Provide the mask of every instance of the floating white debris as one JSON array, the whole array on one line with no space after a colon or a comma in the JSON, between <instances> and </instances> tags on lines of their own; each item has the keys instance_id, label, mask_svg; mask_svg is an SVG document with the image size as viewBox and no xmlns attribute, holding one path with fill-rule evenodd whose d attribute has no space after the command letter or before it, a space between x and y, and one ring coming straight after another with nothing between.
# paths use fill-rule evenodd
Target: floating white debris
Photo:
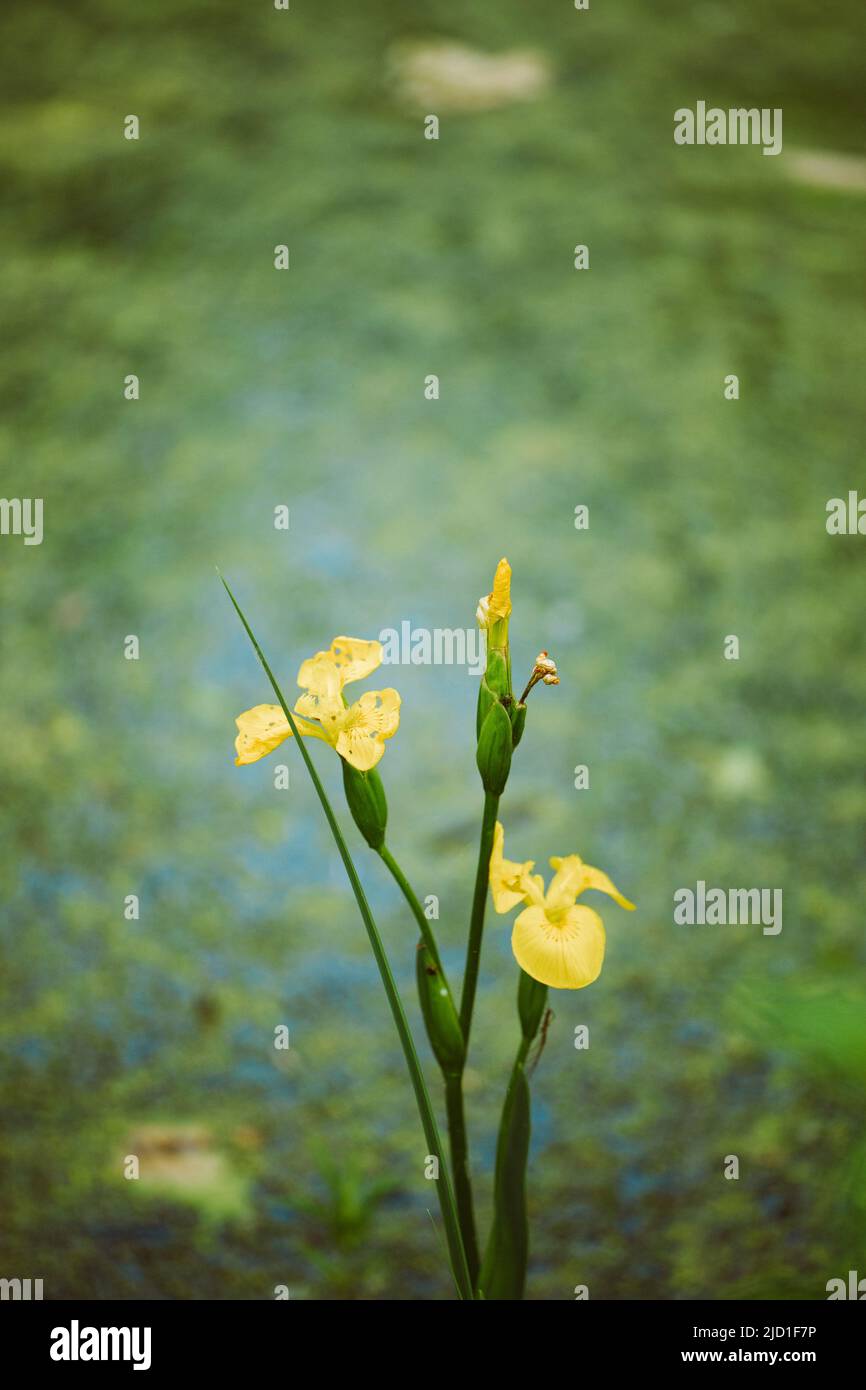
<instances>
[{"instance_id":1,"label":"floating white debris","mask_svg":"<svg viewBox=\"0 0 866 1390\"><path fill-rule=\"evenodd\" d=\"M823 151L794 150L786 152L783 166L791 177L798 181L815 186L845 191L866 192L866 158L858 156Z\"/></svg>"},{"instance_id":2,"label":"floating white debris","mask_svg":"<svg viewBox=\"0 0 866 1390\"><path fill-rule=\"evenodd\" d=\"M551 84L550 66L542 54L533 50L511 50L498 54L488 54L461 44L441 41L403 42L394 46L389 53L389 67L392 81L402 99L427 111L470 111L491 109L512 103L535 99Z\"/></svg>"}]
</instances>

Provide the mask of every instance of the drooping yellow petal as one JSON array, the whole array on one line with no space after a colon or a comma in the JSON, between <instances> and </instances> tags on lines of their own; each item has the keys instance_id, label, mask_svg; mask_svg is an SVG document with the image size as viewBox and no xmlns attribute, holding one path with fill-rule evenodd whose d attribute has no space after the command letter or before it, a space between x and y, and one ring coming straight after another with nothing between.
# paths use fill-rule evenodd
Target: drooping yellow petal
<instances>
[{"instance_id":1,"label":"drooping yellow petal","mask_svg":"<svg viewBox=\"0 0 866 1390\"><path fill-rule=\"evenodd\" d=\"M280 705L262 704L244 712L235 719L239 731L235 741L236 765L240 766L253 763L265 756L292 734Z\"/></svg>"},{"instance_id":2,"label":"drooping yellow petal","mask_svg":"<svg viewBox=\"0 0 866 1390\"><path fill-rule=\"evenodd\" d=\"M554 988L579 989L593 982L600 973L604 959L605 933L601 918L591 909L582 905L576 905L551 918L542 906L529 906L515 920L512 936L512 947L517 962L526 973L542 983Z\"/></svg>"},{"instance_id":3,"label":"drooping yellow petal","mask_svg":"<svg viewBox=\"0 0 866 1390\"><path fill-rule=\"evenodd\" d=\"M401 697L395 689L389 688L382 691L367 692L344 713L335 744L337 752L359 771L367 771L376 766L384 753L384 742L395 734L399 725Z\"/></svg>"},{"instance_id":4,"label":"drooping yellow petal","mask_svg":"<svg viewBox=\"0 0 866 1390\"><path fill-rule=\"evenodd\" d=\"M601 870L585 865L585 877L584 888L595 889L611 897L623 908L627 910L635 910L635 904L625 897L615 886L609 877Z\"/></svg>"},{"instance_id":5,"label":"drooping yellow petal","mask_svg":"<svg viewBox=\"0 0 866 1390\"><path fill-rule=\"evenodd\" d=\"M367 677L381 665L383 654L382 644L377 640L364 640L341 636L335 638L331 645L331 652L344 685Z\"/></svg>"},{"instance_id":6,"label":"drooping yellow petal","mask_svg":"<svg viewBox=\"0 0 866 1390\"><path fill-rule=\"evenodd\" d=\"M521 901L540 901L543 895L543 882L540 877L530 875L535 861L519 863L503 858L504 838L504 829L501 823L496 821L489 870L489 881L495 909L500 914L507 912Z\"/></svg>"},{"instance_id":7,"label":"drooping yellow petal","mask_svg":"<svg viewBox=\"0 0 866 1390\"><path fill-rule=\"evenodd\" d=\"M569 906L584 891L591 888L602 892L614 899L620 906L628 910L634 910L635 905L619 892L609 877L602 871L584 863L579 857L574 855L562 858L553 856L548 862L556 872L547 893L546 900L549 907L553 910Z\"/></svg>"},{"instance_id":8,"label":"drooping yellow petal","mask_svg":"<svg viewBox=\"0 0 866 1390\"><path fill-rule=\"evenodd\" d=\"M240 766L254 763L268 754L292 734L281 706L262 704L242 713L235 721L239 731L235 741L236 765ZM299 718L296 722L301 733L308 736L323 737L322 731L316 725L311 725Z\"/></svg>"}]
</instances>

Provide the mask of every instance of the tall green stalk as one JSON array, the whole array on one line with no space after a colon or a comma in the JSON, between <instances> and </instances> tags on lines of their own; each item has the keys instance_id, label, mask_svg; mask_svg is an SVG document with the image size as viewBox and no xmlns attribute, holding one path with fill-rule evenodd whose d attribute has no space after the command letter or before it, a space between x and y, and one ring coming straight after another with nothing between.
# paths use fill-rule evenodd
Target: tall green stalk
<instances>
[{"instance_id":1,"label":"tall green stalk","mask_svg":"<svg viewBox=\"0 0 866 1390\"><path fill-rule=\"evenodd\" d=\"M474 1283L470 1274L449 1174L438 1129L420 1063L402 1003L379 933L353 862L323 787L280 688L248 623L228 584L220 575L221 580L279 702L307 768L342 860L370 941L407 1064L429 1152L439 1160L437 1190L447 1241L452 1271L460 1298L470 1300L474 1298Z\"/></svg>"},{"instance_id":2,"label":"tall green stalk","mask_svg":"<svg viewBox=\"0 0 866 1390\"><path fill-rule=\"evenodd\" d=\"M441 1063L445 1086L446 1108L452 1168L458 1215L470 1275L474 1286L478 1277L480 1262L468 1157L468 1145L462 1087L462 1058L458 1068ZM383 843L378 852L400 888L418 924L424 944L429 952L442 980L447 988L433 932L418 899L393 855Z\"/></svg>"},{"instance_id":3,"label":"tall green stalk","mask_svg":"<svg viewBox=\"0 0 866 1390\"><path fill-rule=\"evenodd\" d=\"M458 1074L445 1077L446 1110L449 1133L451 1160L458 1211L471 1277L476 1286L480 1271L480 1255L476 1228L469 1162L468 1137L466 1124L462 1083L463 1075L462 1069Z\"/></svg>"},{"instance_id":4,"label":"tall green stalk","mask_svg":"<svg viewBox=\"0 0 866 1390\"><path fill-rule=\"evenodd\" d=\"M460 1022L465 1044L468 1048L480 962L484 922L489 882L489 867L500 796L486 791L485 796L480 839L465 970L461 995Z\"/></svg>"}]
</instances>

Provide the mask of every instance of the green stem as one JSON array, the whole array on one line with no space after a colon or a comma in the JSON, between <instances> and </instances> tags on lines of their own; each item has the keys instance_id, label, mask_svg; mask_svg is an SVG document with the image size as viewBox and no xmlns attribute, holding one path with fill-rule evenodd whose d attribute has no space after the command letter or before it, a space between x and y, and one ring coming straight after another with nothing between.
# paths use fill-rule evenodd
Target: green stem
<instances>
[{"instance_id":1,"label":"green stem","mask_svg":"<svg viewBox=\"0 0 866 1390\"><path fill-rule=\"evenodd\" d=\"M445 1076L446 1110L450 1142L451 1164L454 1177L456 1201L468 1266L474 1286L477 1282L480 1268L480 1258L477 1236L469 1164L468 1145L461 1074Z\"/></svg>"},{"instance_id":2,"label":"green stem","mask_svg":"<svg viewBox=\"0 0 866 1390\"><path fill-rule=\"evenodd\" d=\"M460 1007L460 1022L467 1051L468 1047L479 970L483 930L489 880L489 864L500 797L491 793L485 793L479 851L466 960Z\"/></svg>"},{"instance_id":3,"label":"green stem","mask_svg":"<svg viewBox=\"0 0 866 1390\"><path fill-rule=\"evenodd\" d=\"M460 1297L469 1300L474 1299L474 1285L469 1273L453 1192L437 1124L410 1029L385 951L356 870L323 787L286 702L251 628L225 580L219 575L221 580L276 695L305 763L341 857L364 923L398 1033L409 1072L429 1153L438 1158L440 1169L437 1190L450 1256L453 1273Z\"/></svg>"},{"instance_id":4,"label":"green stem","mask_svg":"<svg viewBox=\"0 0 866 1390\"><path fill-rule=\"evenodd\" d=\"M468 1145L464 1109L461 1074L448 1073L443 1070L452 1169L458 1214L470 1275L474 1286L477 1280L480 1263L468 1158ZM418 924L424 943L446 986L447 982L438 952L434 934L431 926L416 895L391 852L383 845L378 852L400 888Z\"/></svg>"},{"instance_id":5,"label":"green stem","mask_svg":"<svg viewBox=\"0 0 866 1390\"><path fill-rule=\"evenodd\" d=\"M400 888L417 922L422 938L433 962L444 979L444 973L432 928L416 895L396 860L384 843L378 853Z\"/></svg>"}]
</instances>

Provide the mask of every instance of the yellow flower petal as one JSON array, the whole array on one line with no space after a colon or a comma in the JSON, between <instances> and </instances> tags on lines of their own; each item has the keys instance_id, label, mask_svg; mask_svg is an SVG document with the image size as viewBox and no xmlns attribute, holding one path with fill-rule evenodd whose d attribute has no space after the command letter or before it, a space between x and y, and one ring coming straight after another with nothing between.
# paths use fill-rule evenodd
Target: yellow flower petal
<instances>
[{"instance_id":1,"label":"yellow flower petal","mask_svg":"<svg viewBox=\"0 0 866 1390\"><path fill-rule=\"evenodd\" d=\"M339 697L343 683L340 671L331 651L321 651L302 663L298 673L297 684L312 695L325 700L333 700Z\"/></svg>"},{"instance_id":2,"label":"yellow flower petal","mask_svg":"<svg viewBox=\"0 0 866 1390\"><path fill-rule=\"evenodd\" d=\"M504 828L498 820L495 826L489 873L489 881L495 909L500 914L507 912L519 902L532 900L541 901L543 894L543 882L539 876L533 877L530 872L534 865L534 861L519 863L503 858L504 838Z\"/></svg>"},{"instance_id":3,"label":"yellow flower petal","mask_svg":"<svg viewBox=\"0 0 866 1390\"><path fill-rule=\"evenodd\" d=\"M512 936L512 948L518 963L525 972L540 982L554 988L577 989L592 983L600 973L604 959L605 933L601 918L591 908L576 904L552 920L543 907L530 905L515 920Z\"/></svg>"},{"instance_id":4,"label":"yellow flower petal","mask_svg":"<svg viewBox=\"0 0 866 1390\"><path fill-rule=\"evenodd\" d=\"M395 689L389 688L381 691L370 691L363 694L353 707L361 710L366 724L375 735L382 739L389 739L395 734L399 726L400 719L401 697Z\"/></svg>"},{"instance_id":5,"label":"yellow flower petal","mask_svg":"<svg viewBox=\"0 0 866 1390\"><path fill-rule=\"evenodd\" d=\"M347 713L342 697L339 693L323 691L321 694L314 691L307 691L298 698L294 707L294 712L306 718L319 721L322 729L322 735L327 741L334 742Z\"/></svg>"},{"instance_id":6,"label":"yellow flower petal","mask_svg":"<svg viewBox=\"0 0 866 1390\"><path fill-rule=\"evenodd\" d=\"M242 713L235 721L239 731L235 743L237 756L235 761L238 766L254 763L268 754L292 734L281 706L262 704ZM307 725L304 720L296 720L301 734L316 737L323 737L321 730L314 726Z\"/></svg>"},{"instance_id":7,"label":"yellow flower petal","mask_svg":"<svg viewBox=\"0 0 866 1390\"><path fill-rule=\"evenodd\" d=\"M367 677L382 663L383 649L381 643L375 640L369 641L342 636L334 639L328 651L321 651L302 663L298 675L298 685L314 694L329 698L339 694L345 685Z\"/></svg>"},{"instance_id":8,"label":"yellow flower petal","mask_svg":"<svg viewBox=\"0 0 866 1390\"><path fill-rule=\"evenodd\" d=\"M235 762L239 766L253 763L265 756L292 734L280 705L262 704L242 713L235 721L239 732L235 741L235 747L237 755Z\"/></svg>"},{"instance_id":9,"label":"yellow flower petal","mask_svg":"<svg viewBox=\"0 0 866 1390\"><path fill-rule=\"evenodd\" d=\"M365 678L381 665L384 650L378 640L364 640L341 636L334 639L331 645L331 653L340 674L343 685Z\"/></svg>"},{"instance_id":10,"label":"yellow flower petal","mask_svg":"<svg viewBox=\"0 0 866 1390\"><path fill-rule=\"evenodd\" d=\"M384 753L384 742L395 734L399 725L401 698L396 690L391 688L378 692L367 692L346 711L336 741L337 752L359 771L367 771L376 766Z\"/></svg>"},{"instance_id":11,"label":"yellow flower petal","mask_svg":"<svg viewBox=\"0 0 866 1390\"><path fill-rule=\"evenodd\" d=\"M546 901L551 910L569 906L584 891L591 888L603 892L612 898L622 907L628 910L634 910L635 905L619 892L609 877L602 871L586 864L577 856L553 857L548 861L556 872L548 890Z\"/></svg>"},{"instance_id":12,"label":"yellow flower petal","mask_svg":"<svg viewBox=\"0 0 866 1390\"><path fill-rule=\"evenodd\" d=\"M550 858L549 863L556 871L550 883L545 900L549 908L554 911L571 907L582 890L585 867L581 858L575 854L570 856Z\"/></svg>"},{"instance_id":13,"label":"yellow flower petal","mask_svg":"<svg viewBox=\"0 0 866 1390\"><path fill-rule=\"evenodd\" d=\"M585 865L585 878L584 887L598 890L614 899L623 908L629 910L635 910L635 904L621 894L607 875L598 869Z\"/></svg>"}]
</instances>

